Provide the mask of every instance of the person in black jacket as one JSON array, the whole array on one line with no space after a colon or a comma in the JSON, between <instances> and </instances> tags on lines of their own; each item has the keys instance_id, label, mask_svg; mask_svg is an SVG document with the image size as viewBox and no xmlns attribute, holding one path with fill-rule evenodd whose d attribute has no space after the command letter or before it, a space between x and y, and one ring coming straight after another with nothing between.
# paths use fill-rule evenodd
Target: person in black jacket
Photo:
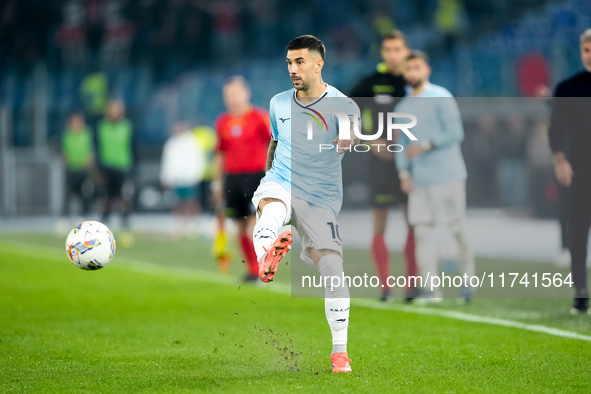
<instances>
[{"instance_id":1,"label":"person in black jacket","mask_svg":"<svg viewBox=\"0 0 591 394\"><path fill-rule=\"evenodd\" d=\"M589 293L587 287L587 271L586 266L588 235L591 224L591 154L591 86L591 29L587 29L580 37L581 57L585 70L568 79L561 82L556 89L549 135L550 143L554 158L555 170L556 177L561 184L572 189L571 210L571 217L568 230L570 239L571 265L572 278L575 288L575 297L571 313L583 313L588 311L589 305Z\"/></svg>"},{"instance_id":2,"label":"person in black jacket","mask_svg":"<svg viewBox=\"0 0 591 394\"><path fill-rule=\"evenodd\" d=\"M373 98L358 101L362 114L362 129L365 134L374 134L378 126L377 116L379 112L385 113L392 112L399 99L405 96L406 83L402 74L405 60L410 53L407 38L402 32L395 30L382 37L381 52L383 62L378 64L376 72L362 79L351 92L350 97L355 98ZM369 176L373 212L374 234L372 244L372 255L375 267L381 283L385 283L386 279L390 274L389 261L389 253L384 238L389 210L396 203L402 204L406 213L407 197L400 188L400 182L392 153L383 147L393 142L381 137L372 141L369 167L370 171ZM405 259L405 269L407 276L417 275L415 256L414 234L410 226L404 251ZM385 288L381 298L385 302L391 298L390 288ZM408 288L406 297L409 301L414 296L413 289ZM376 148L383 143L381 149Z\"/></svg>"}]
</instances>

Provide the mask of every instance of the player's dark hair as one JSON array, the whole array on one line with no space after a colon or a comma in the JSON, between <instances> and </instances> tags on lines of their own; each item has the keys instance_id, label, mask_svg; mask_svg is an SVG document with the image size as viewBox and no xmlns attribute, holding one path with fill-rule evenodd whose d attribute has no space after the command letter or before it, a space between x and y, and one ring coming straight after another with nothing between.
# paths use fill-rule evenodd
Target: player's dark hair
<instances>
[{"instance_id":1,"label":"player's dark hair","mask_svg":"<svg viewBox=\"0 0 591 394\"><path fill-rule=\"evenodd\" d=\"M420 50L412 50L408 56L407 57L407 61L415 59L419 59L423 60L426 64L429 64L429 60L428 55L424 52Z\"/></svg>"},{"instance_id":2,"label":"player's dark hair","mask_svg":"<svg viewBox=\"0 0 591 394\"><path fill-rule=\"evenodd\" d=\"M325 58L326 50L324 45L322 41L316 37L311 35L302 35L291 40L288 44L286 48L288 50L307 49L310 51L314 51L318 52L321 56L322 60L326 59Z\"/></svg>"},{"instance_id":3,"label":"player's dark hair","mask_svg":"<svg viewBox=\"0 0 591 394\"><path fill-rule=\"evenodd\" d=\"M396 29L390 31L382 36L382 43L384 40L395 39L402 39L406 47L409 47L409 44L407 36L401 31Z\"/></svg>"}]
</instances>

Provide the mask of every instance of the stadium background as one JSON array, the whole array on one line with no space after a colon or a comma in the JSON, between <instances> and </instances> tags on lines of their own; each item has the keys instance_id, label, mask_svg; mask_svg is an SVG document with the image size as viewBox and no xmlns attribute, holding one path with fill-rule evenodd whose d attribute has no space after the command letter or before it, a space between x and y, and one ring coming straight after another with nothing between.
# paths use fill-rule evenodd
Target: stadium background
<instances>
[{"instance_id":1,"label":"stadium background","mask_svg":"<svg viewBox=\"0 0 591 394\"><path fill-rule=\"evenodd\" d=\"M591 320L587 314L570 315L571 288L559 293L519 285L520 295L500 288L502 295L479 294L468 304L458 303L456 289L438 306L405 305L402 289L391 304L378 301L378 291L366 299L353 298L348 348L354 373L336 377L330 371L330 341L322 299L293 297L293 266L305 266L291 251L272 285L250 285L243 282L244 269L235 240L229 241L233 256L229 275L222 275L211 250L216 227L213 215L203 215L198 222L202 236L173 237L171 203L157 181L162 148L174 121L183 120L194 126L210 126L223 108L221 86L230 75L243 74L252 85L254 103L265 108L273 94L291 87L284 61L286 43L297 34L312 33L323 39L329 51L323 78L346 93L379 62L379 35L395 26L406 32L413 47L426 50L432 59L433 81L450 89L462 107L467 135L462 147L469 172L467 229L477 258L477 272L569 274L569 267L553 261L561 249L557 193L547 141L548 90L580 69L578 36L591 25L591 3L587 0L338 0L275 1L271 0L0 0L0 391L33 392L319 392L591 392ZM124 100L137 138L136 198L131 238L115 222L107 222L117 238L117 254L107 268L90 272L75 268L64 254L64 239L79 217L62 218L65 176L60 147L68 113L83 108L81 89L90 74L90 89L107 82L113 97ZM372 216L362 200L365 183L345 183L345 208L339 217L348 267L355 262L371 273ZM402 275L405 226L400 209L390 214L387 233L393 275ZM356 182L368 178L362 155L350 155L342 162ZM440 264L447 273L454 261ZM99 219L97 204L90 219Z\"/></svg>"},{"instance_id":2,"label":"stadium background","mask_svg":"<svg viewBox=\"0 0 591 394\"><path fill-rule=\"evenodd\" d=\"M361 77L372 72L379 61L379 35L395 27L407 33L411 47L429 52L433 69L432 81L448 88L456 97L535 97L581 68L577 40L582 30L591 25L591 2L580 0L560 1L510 0L482 1L473 0L371 1L346 0L336 3L324 0L282 1L117 0L59 1L7 0L0 7L0 132L1 178L0 213L4 216L61 213L63 197L63 170L59 155L60 141L68 112L82 108L81 87L87 75L99 71L109 87L110 95L125 101L134 128L138 151L136 211L164 210L170 207L158 185L157 174L162 146L174 121L183 120L194 126L211 125L223 108L221 85L231 74L243 74L252 85L253 103L266 108L273 94L291 87L284 68L284 45L294 36L310 32L326 42L328 57L324 70L325 80L347 93ZM469 207L505 207L539 217L554 217L558 208L552 176L551 157L542 140L533 138L533 121L524 114L508 119L476 118L466 124L466 138L463 148L469 171L468 198ZM496 149L512 127L518 129L511 153ZM364 172L364 162L344 162L355 171ZM366 202L345 199L345 208L353 208ZM517 185L508 199L500 190ZM547 117L545 110L535 116Z\"/></svg>"}]
</instances>

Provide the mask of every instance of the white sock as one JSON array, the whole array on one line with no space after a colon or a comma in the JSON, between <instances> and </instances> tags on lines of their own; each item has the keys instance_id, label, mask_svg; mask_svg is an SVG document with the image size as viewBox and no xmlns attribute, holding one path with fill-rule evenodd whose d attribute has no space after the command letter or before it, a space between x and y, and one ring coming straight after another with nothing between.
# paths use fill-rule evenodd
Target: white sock
<instances>
[{"instance_id":1,"label":"white sock","mask_svg":"<svg viewBox=\"0 0 591 394\"><path fill-rule=\"evenodd\" d=\"M415 225L416 255L417 264L424 282L429 277L431 277L439 275L439 258L438 249L434 241L434 227L431 225ZM441 291L438 286L433 288L433 297L441 297ZM430 290L432 284L430 279L429 282L422 285Z\"/></svg>"},{"instance_id":2,"label":"white sock","mask_svg":"<svg viewBox=\"0 0 591 394\"><path fill-rule=\"evenodd\" d=\"M349 322L350 298L347 283L336 283L343 282L343 260L340 256L333 254L329 254L324 256L319 260L318 269L323 278L328 277L325 289L325 312L328 323L331 330L333 347L332 354L342 352L346 352L348 324ZM331 283L331 277L335 278L332 282L335 286L331 288ZM339 278L338 282L336 278Z\"/></svg>"},{"instance_id":3,"label":"white sock","mask_svg":"<svg viewBox=\"0 0 591 394\"><path fill-rule=\"evenodd\" d=\"M460 272L467 275L469 277L473 276L475 272L475 259L474 254L467 239L465 229L462 225L454 234L458 243L460 251L460 256L459 260L460 266ZM465 293L460 292L460 294L467 296L472 294L473 290L469 285Z\"/></svg>"},{"instance_id":4,"label":"white sock","mask_svg":"<svg viewBox=\"0 0 591 394\"><path fill-rule=\"evenodd\" d=\"M253 242L258 262L265 253L265 248L269 247L271 243L277 240L279 228L284 225L287 213L287 210L285 206L282 202L271 202L264 206L260 216L258 218L253 231Z\"/></svg>"}]
</instances>

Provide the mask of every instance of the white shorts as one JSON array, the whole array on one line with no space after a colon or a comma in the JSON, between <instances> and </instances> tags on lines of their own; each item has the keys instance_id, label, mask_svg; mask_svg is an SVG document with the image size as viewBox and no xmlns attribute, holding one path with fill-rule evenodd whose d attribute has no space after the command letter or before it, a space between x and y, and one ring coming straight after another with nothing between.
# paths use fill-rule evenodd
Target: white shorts
<instances>
[{"instance_id":1,"label":"white shorts","mask_svg":"<svg viewBox=\"0 0 591 394\"><path fill-rule=\"evenodd\" d=\"M410 225L429 224L434 224L460 225L464 222L466 211L466 202L465 181L460 181L421 188L415 187L411 192L409 196L408 207L408 217Z\"/></svg>"},{"instance_id":2,"label":"white shorts","mask_svg":"<svg viewBox=\"0 0 591 394\"><path fill-rule=\"evenodd\" d=\"M260 201L265 198L273 198L278 199L284 203L287 209L287 214L284 223L281 225L285 225L290 222L292 213L291 200L291 194L286 191L279 183L273 181L269 181L260 183L254 193L252 200L255 210L257 214L257 220L260 215L258 208Z\"/></svg>"},{"instance_id":3,"label":"white shorts","mask_svg":"<svg viewBox=\"0 0 591 394\"><path fill-rule=\"evenodd\" d=\"M335 251L343 255L342 242L336 217L331 211L310 205L309 203L288 193L282 186L275 182L270 181L261 183L255 192L252 202L258 208L259 202L264 198L275 198L284 202L288 209L285 221L283 225L290 223L294 226L301 241L302 251L300 254L301 259L315 268L313 260L307 252L305 248L326 249Z\"/></svg>"},{"instance_id":4,"label":"white shorts","mask_svg":"<svg viewBox=\"0 0 591 394\"><path fill-rule=\"evenodd\" d=\"M315 264L305 248L325 249L335 251L343 256L342 243L339 228L335 215L331 211L310 205L309 203L294 196L292 200L293 210L292 223L296 229L301 241L302 249L300 255L301 259L315 268Z\"/></svg>"}]
</instances>

